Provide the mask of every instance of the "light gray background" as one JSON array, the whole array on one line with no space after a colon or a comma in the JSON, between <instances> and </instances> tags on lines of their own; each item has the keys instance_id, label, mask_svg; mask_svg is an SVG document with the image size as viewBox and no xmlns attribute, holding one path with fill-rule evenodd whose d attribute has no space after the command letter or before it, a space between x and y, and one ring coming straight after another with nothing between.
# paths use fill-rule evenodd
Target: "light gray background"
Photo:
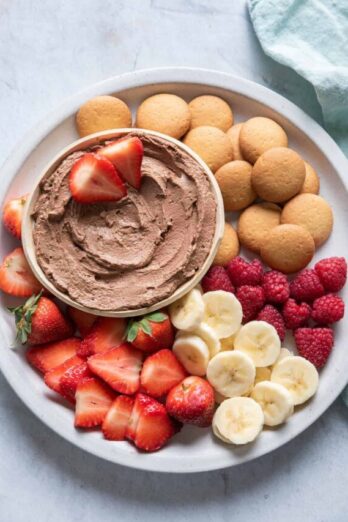
<instances>
[{"instance_id":1,"label":"light gray background","mask_svg":"<svg viewBox=\"0 0 348 522\"><path fill-rule=\"evenodd\" d=\"M348 519L347 480L348 459L347 446L348 411L339 399L313 426L295 440L271 454L244 466L225 471L191 475L163 475L129 470L104 462L77 449L57 436L35 418L17 398L0 374L0 522L123 521L245 521L294 520L309 522L342 522ZM212 68L242 76L266 85L291 99L320 122L320 110L312 87L293 72L273 62L264 55L254 35L244 0L0 0L0 157L2 162L26 132L67 96L92 83L120 73L148 67L182 65Z\"/></svg>"}]
</instances>

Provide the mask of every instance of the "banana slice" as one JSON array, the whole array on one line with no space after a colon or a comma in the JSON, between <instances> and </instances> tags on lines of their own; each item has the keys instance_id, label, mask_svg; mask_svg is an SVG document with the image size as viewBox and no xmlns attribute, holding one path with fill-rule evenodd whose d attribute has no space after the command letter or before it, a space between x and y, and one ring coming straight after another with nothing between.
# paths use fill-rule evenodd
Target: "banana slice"
<instances>
[{"instance_id":1,"label":"banana slice","mask_svg":"<svg viewBox=\"0 0 348 522\"><path fill-rule=\"evenodd\" d=\"M304 403L316 393L319 382L319 377L318 372L314 365L303 357L297 356L288 356L283 358L280 362L276 364L272 371L271 381L283 385L290 392L294 405L298 405Z\"/></svg>"},{"instance_id":2,"label":"banana slice","mask_svg":"<svg viewBox=\"0 0 348 522\"><path fill-rule=\"evenodd\" d=\"M250 391L255 379L255 367L250 357L241 352L231 351L225 351L219 353L209 361L207 369L207 379L216 391L226 397L232 397L239 396Z\"/></svg>"},{"instance_id":3,"label":"banana slice","mask_svg":"<svg viewBox=\"0 0 348 522\"><path fill-rule=\"evenodd\" d=\"M281 346L279 337L274 327L265 321L252 321L242 326L235 339L234 346L235 350L242 351L251 357L256 367L265 367L273 364L277 359L279 355Z\"/></svg>"},{"instance_id":4,"label":"banana slice","mask_svg":"<svg viewBox=\"0 0 348 522\"><path fill-rule=\"evenodd\" d=\"M251 394L251 396L262 408L264 415L264 424L270 426L276 426L283 423L293 412L294 408L291 394L285 387L278 383L267 381L257 383Z\"/></svg>"},{"instance_id":5,"label":"banana slice","mask_svg":"<svg viewBox=\"0 0 348 522\"><path fill-rule=\"evenodd\" d=\"M277 359L273 365L272 367L273 369L275 365L283 359L288 356L293 356L294 354L289 349L282 347L280 350L280 351L279 355Z\"/></svg>"},{"instance_id":6,"label":"banana slice","mask_svg":"<svg viewBox=\"0 0 348 522\"><path fill-rule=\"evenodd\" d=\"M234 349L234 341L239 330L238 328L237 332L226 338L220 340L221 347L221 351L232 350Z\"/></svg>"},{"instance_id":7,"label":"banana slice","mask_svg":"<svg viewBox=\"0 0 348 522\"><path fill-rule=\"evenodd\" d=\"M271 369L267 367L258 367L260 368L256 368L256 373L254 385L255 383L255 385L259 383L260 382L266 381L270 381L271 377Z\"/></svg>"},{"instance_id":8,"label":"banana slice","mask_svg":"<svg viewBox=\"0 0 348 522\"><path fill-rule=\"evenodd\" d=\"M227 338L235 333L240 327L242 320L242 308L240 303L232 293L219 290L217 291L208 292L203 295L203 300L205 304L204 321L213 328L219 339Z\"/></svg>"},{"instance_id":9,"label":"banana slice","mask_svg":"<svg viewBox=\"0 0 348 522\"><path fill-rule=\"evenodd\" d=\"M205 376L210 356L207 344L199 337L188 333L184 333L177 337L173 345L173 351L179 360L190 375Z\"/></svg>"},{"instance_id":10,"label":"banana slice","mask_svg":"<svg viewBox=\"0 0 348 522\"><path fill-rule=\"evenodd\" d=\"M180 299L171 304L169 308L169 312L171 321L176 328L180 330L191 331L195 330L200 324L203 319L205 306L202 295L198 289L194 288Z\"/></svg>"},{"instance_id":11,"label":"banana slice","mask_svg":"<svg viewBox=\"0 0 348 522\"><path fill-rule=\"evenodd\" d=\"M214 330L209 325L204 322L203 321L200 325L193 333L198 336L202 338L207 345L210 353L210 358L214 357L221 350L221 346L220 341L217 336Z\"/></svg>"},{"instance_id":12,"label":"banana slice","mask_svg":"<svg viewBox=\"0 0 348 522\"><path fill-rule=\"evenodd\" d=\"M225 442L231 443L239 445L248 443L256 439L262 429L264 421L264 415L261 406L253 399L246 397L235 397L226 400L218 407L214 415L212 424L214 434Z\"/></svg>"}]
</instances>

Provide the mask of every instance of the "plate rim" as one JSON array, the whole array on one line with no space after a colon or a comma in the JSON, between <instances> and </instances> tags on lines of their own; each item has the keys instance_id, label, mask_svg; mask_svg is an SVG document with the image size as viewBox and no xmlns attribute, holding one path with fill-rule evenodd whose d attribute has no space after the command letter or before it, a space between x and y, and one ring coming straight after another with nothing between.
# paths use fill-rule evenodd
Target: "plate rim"
<instances>
[{"instance_id":1,"label":"plate rim","mask_svg":"<svg viewBox=\"0 0 348 522\"><path fill-rule=\"evenodd\" d=\"M101 94L159 84L174 83L202 84L211 87L221 88L256 101L280 114L298 129L305 133L312 141L314 135L316 144L338 175L348 193L348 178L344 178L342 173L348 170L348 160L335 142L317 122L296 105L281 95L262 85L229 73L204 68L182 67L161 67L143 69L114 76L93 84L64 99L56 108L24 135L19 145L13 148L0 170L4 181L0 189L0 197L2 202L15 174L31 153L52 130L75 111L88 98ZM212 460L204 464L204 458L200 464L187 465L186 461L180 465L180 459L172 459L170 466L167 461L156 458L156 454L149 454L154 458L141 458L136 454L118 454L111 451L106 456L97 444L91 447L83 441L83 437L75 437L60 426L56 426L52 417L42 414L33 394L27 396L26 391L15 377L11 364L5 359L0 361L0 369L12 389L32 413L56 433L77 447L108 461L135 469L160 472L181 473L201 472L227 468L242 464L278 449L303 432L319 418L341 393L347 382L342 380L332 393L325 398L315 412L306 419L300 426L290 431L280 445L272 448L267 447L253 453L245 454L240 461L234 463Z\"/></svg>"}]
</instances>

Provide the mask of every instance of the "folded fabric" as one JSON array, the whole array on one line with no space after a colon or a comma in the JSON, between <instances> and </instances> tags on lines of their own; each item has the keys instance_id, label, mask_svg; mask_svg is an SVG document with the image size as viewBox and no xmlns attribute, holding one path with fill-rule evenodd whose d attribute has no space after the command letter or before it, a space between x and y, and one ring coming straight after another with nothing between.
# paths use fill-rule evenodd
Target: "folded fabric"
<instances>
[{"instance_id":1,"label":"folded fabric","mask_svg":"<svg viewBox=\"0 0 348 522\"><path fill-rule=\"evenodd\" d=\"M249 10L253 25L265 53L277 61L292 68L313 84L321 107L326 128L348 156L348 0L248 0Z\"/></svg>"}]
</instances>

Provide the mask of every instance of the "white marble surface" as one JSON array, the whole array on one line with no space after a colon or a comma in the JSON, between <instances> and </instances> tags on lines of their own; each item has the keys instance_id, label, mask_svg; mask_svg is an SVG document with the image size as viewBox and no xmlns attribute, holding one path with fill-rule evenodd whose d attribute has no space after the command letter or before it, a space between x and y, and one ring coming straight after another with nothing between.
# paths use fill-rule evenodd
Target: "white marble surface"
<instances>
[{"instance_id":1,"label":"white marble surface","mask_svg":"<svg viewBox=\"0 0 348 522\"><path fill-rule=\"evenodd\" d=\"M54 434L34 417L17 398L0 374L0 522L10 522L113 521L222 521L248 522L286 519L313 522L343 522L348 519L347 480L348 459L347 444L348 412L339 399L310 429L281 449L256 461L234 469L190 476L160 475L129 470L99 460L80 451ZM208 67L234 73L267 85L291 99L320 121L320 111L312 88L294 73L266 58L255 39L243 0L60 0L1 0L0 5L0 157L4 160L24 133L65 97L91 83L119 73L147 67L177 65Z\"/></svg>"}]
</instances>

